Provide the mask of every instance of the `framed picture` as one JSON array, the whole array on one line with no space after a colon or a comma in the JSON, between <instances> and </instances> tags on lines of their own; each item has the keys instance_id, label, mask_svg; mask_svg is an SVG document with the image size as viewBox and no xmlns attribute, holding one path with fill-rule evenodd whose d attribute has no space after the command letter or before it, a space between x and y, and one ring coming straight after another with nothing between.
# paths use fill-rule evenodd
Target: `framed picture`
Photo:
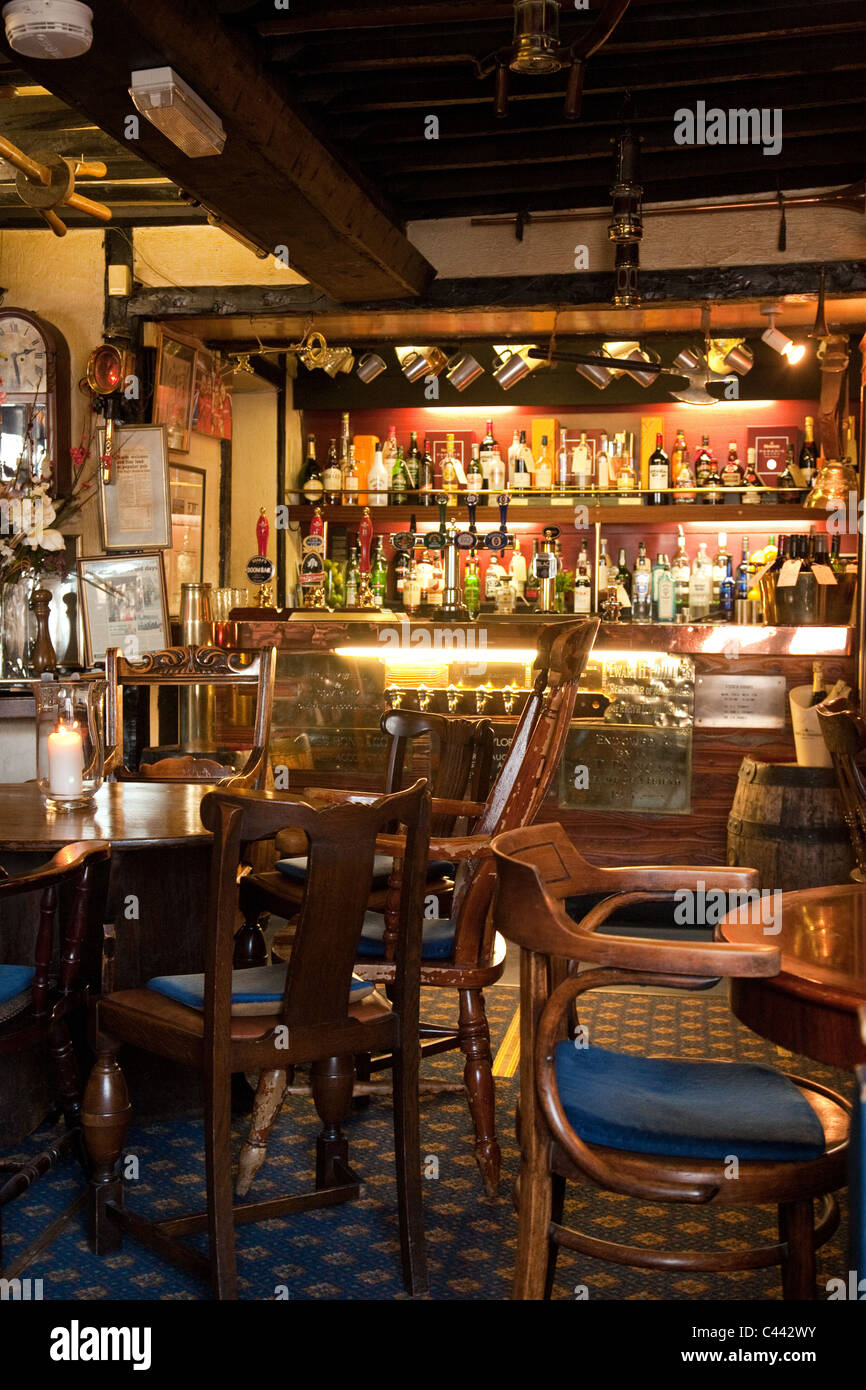
<instances>
[{"instance_id":1,"label":"framed picture","mask_svg":"<svg viewBox=\"0 0 866 1390\"><path fill-rule=\"evenodd\" d=\"M170 646L170 631L166 599L165 580L161 554L153 553L131 556L84 557L78 560L79 601L83 618L87 661L89 665L103 661L108 647L118 647L124 655L133 657Z\"/></svg>"},{"instance_id":2,"label":"framed picture","mask_svg":"<svg viewBox=\"0 0 866 1390\"><path fill-rule=\"evenodd\" d=\"M166 427L168 447L176 452L189 452L189 447L195 376L197 346L194 341L184 339L164 329L160 332L153 421Z\"/></svg>"},{"instance_id":3,"label":"framed picture","mask_svg":"<svg viewBox=\"0 0 866 1390\"><path fill-rule=\"evenodd\" d=\"M172 543L166 428L162 425L117 426L115 433L116 445L111 484L102 482L100 469L99 498L104 548L108 552L168 548ZM98 430L99 456L104 452L104 430Z\"/></svg>"},{"instance_id":4,"label":"framed picture","mask_svg":"<svg viewBox=\"0 0 866 1390\"><path fill-rule=\"evenodd\" d=\"M220 360L206 349L199 349L196 356L195 379L192 413L192 430L205 436L229 440L232 436L232 398L230 377L223 373Z\"/></svg>"},{"instance_id":5,"label":"framed picture","mask_svg":"<svg viewBox=\"0 0 866 1390\"><path fill-rule=\"evenodd\" d=\"M203 579L203 535L206 495L206 475L204 470L183 465L171 465L169 469L172 539L171 548L164 551L164 559L169 611L171 615L180 615L181 585L185 583L201 583Z\"/></svg>"}]
</instances>

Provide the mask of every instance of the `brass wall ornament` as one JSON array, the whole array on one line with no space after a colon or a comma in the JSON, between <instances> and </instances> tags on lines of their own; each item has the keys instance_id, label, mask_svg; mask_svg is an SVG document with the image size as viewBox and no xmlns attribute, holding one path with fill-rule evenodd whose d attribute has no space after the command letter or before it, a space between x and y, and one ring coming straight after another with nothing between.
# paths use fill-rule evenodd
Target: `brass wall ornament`
<instances>
[{"instance_id":1,"label":"brass wall ornament","mask_svg":"<svg viewBox=\"0 0 866 1390\"><path fill-rule=\"evenodd\" d=\"M56 208L66 207L89 215L102 222L109 222L112 217L111 210L103 204L87 198L75 191L75 182L78 177L104 178L108 168L102 162L62 157L53 151L39 152L32 157L4 138L0 136L0 155L17 169L16 190L22 202L36 211L57 237L65 236L68 229L57 213Z\"/></svg>"}]
</instances>

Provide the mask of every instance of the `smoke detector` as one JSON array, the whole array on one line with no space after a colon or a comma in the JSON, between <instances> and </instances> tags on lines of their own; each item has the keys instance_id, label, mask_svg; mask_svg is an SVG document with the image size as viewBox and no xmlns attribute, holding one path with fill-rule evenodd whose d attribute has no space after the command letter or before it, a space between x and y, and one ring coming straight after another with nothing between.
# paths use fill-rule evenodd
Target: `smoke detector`
<instances>
[{"instance_id":1,"label":"smoke detector","mask_svg":"<svg viewBox=\"0 0 866 1390\"><path fill-rule=\"evenodd\" d=\"M13 50L27 57L45 60L69 59L79 56L88 51L92 42L92 9L77 0L11 0L2 10L7 41Z\"/></svg>"}]
</instances>

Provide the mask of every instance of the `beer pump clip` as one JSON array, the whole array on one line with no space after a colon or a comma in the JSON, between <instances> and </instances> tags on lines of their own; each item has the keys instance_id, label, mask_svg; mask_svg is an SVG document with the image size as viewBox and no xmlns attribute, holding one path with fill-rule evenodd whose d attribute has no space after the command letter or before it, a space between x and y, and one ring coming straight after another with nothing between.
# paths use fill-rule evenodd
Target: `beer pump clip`
<instances>
[{"instance_id":1,"label":"beer pump clip","mask_svg":"<svg viewBox=\"0 0 866 1390\"><path fill-rule=\"evenodd\" d=\"M251 583L259 587L257 607L269 607L273 605L273 597L271 585L275 570L273 562L266 555L269 533L269 525L264 508L262 508L256 525L257 555L250 558L246 567L246 574Z\"/></svg>"},{"instance_id":2,"label":"beer pump clip","mask_svg":"<svg viewBox=\"0 0 866 1390\"><path fill-rule=\"evenodd\" d=\"M326 604L324 579L325 524L323 520L321 508L316 506L308 534L302 541L302 555L298 579L302 594L302 607L307 608L325 608Z\"/></svg>"},{"instance_id":3,"label":"beer pump clip","mask_svg":"<svg viewBox=\"0 0 866 1390\"><path fill-rule=\"evenodd\" d=\"M486 549L497 553L509 548L514 548L514 537L507 534L507 511L511 499L508 493L497 494L496 501L500 511L500 524L498 529L494 529L482 536L477 534L475 515L479 499L477 494L469 493L465 498L469 515L469 530L457 532L456 543L459 549Z\"/></svg>"}]
</instances>

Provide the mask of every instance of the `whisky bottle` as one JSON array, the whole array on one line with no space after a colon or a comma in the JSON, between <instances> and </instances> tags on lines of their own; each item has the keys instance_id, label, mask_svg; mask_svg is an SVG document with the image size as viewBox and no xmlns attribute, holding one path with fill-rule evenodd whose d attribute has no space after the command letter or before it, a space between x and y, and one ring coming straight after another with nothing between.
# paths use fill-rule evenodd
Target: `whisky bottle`
<instances>
[{"instance_id":1,"label":"whisky bottle","mask_svg":"<svg viewBox=\"0 0 866 1390\"><path fill-rule=\"evenodd\" d=\"M535 490L540 493L550 493L552 482L552 470L548 452L548 437L544 434L541 439L541 451L538 459L535 464L535 468L533 476L533 485Z\"/></svg>"},{"instance_id":2,"label":"whisky bottle","mask_svg":"<svg viewBox=\"0 0 866 1390\"><path fill-rule=\"evenodd\" d=\"M317 463L315 437L309 434L305 464L301 478L301 491L306 503L313 505L317 505L322 501L324 489L323 478Z\"/></svg>"},{"instance_id":3,"label":"whisky bottle","mask_svg":"<svg viewBox=\"0 0 866 1390\"><path fill-rule=\"evenodd\" d=\"M695 477L688 460L688 452L683 430L678 430L675 443L671 455L671 471L674 489L674 502L680 504L694 503L696 499L695 484Z\"/></svg>"},{"instance_id":4,"label":"whisky bottle","mask_svg":"<svg viewBox=\"0 0 866 1390\"><path fill-rule=\"evenodd\" d=\"M358 488L359 480L357 466L354 455L354 444L350 443L348 447L348 456L343 471L342 480L343 492L343 506L358 505Z\"/></svg>"},{"instance_id":5,"label":"whisky bottle","mask_svg":"<svg viewBox=\"0 0 866 1390\"><path fill-rule=\"evenodd\" d=\"M398 445L393 461L391 473L391 505L405 505L408 501L410 489L409 480L402 452L402 446Z\"/></svg>"},{"instance_id":6,"label":"whisky bottle","mask_svg":"<svg viewBox=\"0 0 866 1390\"><path fill-rule=\"evenodd\" d=\"M721 482L726 495L724 500L735 505L747 500L733 489L739 489L743 482L743 471L740 466L736 441L731 440L729 444L729 450L727 459L721 474ZM753 498L748 500L757 502L760 500L760 494L753 494Z\"/></svg>"},{"instance_id":7,"label":"whisky bottle","mask_svg":"<svg viewBox=\"0 0 866 1390\"><path fill-rule=\"evenodd\" d=\"M330 505L339 505L342 499L342 471L340 465L336 439L331 439L328 452L325 468L322 475L325 502Z\"/></svg>"}]
</instances>

